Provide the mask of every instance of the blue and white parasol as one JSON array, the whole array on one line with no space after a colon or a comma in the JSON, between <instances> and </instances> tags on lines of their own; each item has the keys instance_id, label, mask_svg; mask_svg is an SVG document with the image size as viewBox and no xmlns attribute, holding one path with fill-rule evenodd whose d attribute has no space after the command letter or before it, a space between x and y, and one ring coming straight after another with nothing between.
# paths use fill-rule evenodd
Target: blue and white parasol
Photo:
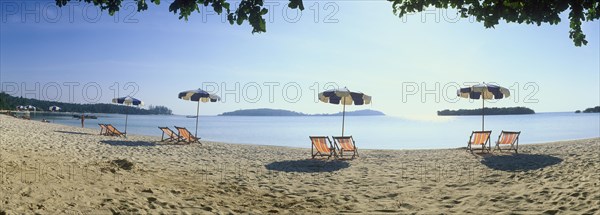
<instances>
[{"instance_id":1,"label":"blue and white parasol","mask_svg":"<svg viewBox=\"0 0 600 215\"><path fill-rule=\"evenodd\" d=\"M132 105L137 106L143 106L143 102L141 100L128 96L125 97L115 98L111 101L114 103L122 104L130 106Z\"/></svg>"},{"instance_id":2,"label":"blue and white parasol","mask_svg":"<svg viewBox=\"0 0 600 215\"><path fill-rule=\"evenodd\" d=\"M336 105L342 104L343 106L342 133L342 137L344 135L345 113L345 105L362 105L371 103L371 98L372 97L360 92L352 92L345 87L343 88L329 90L319 93L319 101L332 104L338 104Z\"/></svg>"},{"instance_id":3,"label":"blue and white parasol","mask_svg":"<svg viewBox=\"0 0 600 215\"><path fill-rule=\"evenodd\" d=\"M114 103L121 104L129 106L142 106L145 104L141 100L128 96L125 97L115 98L111 101ZM128 109L126 109L126 115L125 132L124 130L126 136L127 133L128 115Z\"/></svg>"},{"instance_id":4,"label":"blue and white parasol","mask_svg":"<svg viewBox=\"0 0 600 215\"><path fill-rule=\"evenodd\" d=\"M178 98L181 99L186 100L193 101L197 102L197 108L196 125L195 136L198 137L197 134L198 126L199 110L199 106L200 102L206 103L209 102L216 102L221 100L222 99L218 96L210 93L204 90L200 89L195 89L197 90L190 90L181 92L178 94Z\"/></svg>"},{"instance_id":5,"label":"blue and white parasol","mask_svg":"<svg viewBox=\"0 0 600 215\"><path fill-rule=\"evenodd\" d=\"M49 111L53 111L52 112L56 111L60 111L62 109L60 107L56 106L50 106L49 109Z\"/></svg>"},{"instance_id":6,"label":"blue and white parasol","mask_svg":"<svg viewBox=\"0 0 600 215\"><path fill-rule=\"evenodd\" d=\"M501 99L506 98L510 96L510 91L506 88L496 85L483 83L483 84L474 85L470 87L462 88L457 91L457 96L464 98L475 99L482 99L482 131L484 131L484 118L485 114L484 110L485 106L485 100L497 99Z\"/></svg>"}]
</instances>

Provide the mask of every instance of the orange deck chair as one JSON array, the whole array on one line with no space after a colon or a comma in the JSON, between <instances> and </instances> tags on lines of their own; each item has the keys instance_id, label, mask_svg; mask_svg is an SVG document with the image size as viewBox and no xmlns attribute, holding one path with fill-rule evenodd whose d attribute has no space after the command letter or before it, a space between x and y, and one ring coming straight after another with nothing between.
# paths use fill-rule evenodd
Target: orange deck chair
<instances>
[{"instance_id":1,"label":"orange deck chair","mask_svg":"<svg viewBox=\"0 0 600 215\"><path fill-rule=\"evenodd\" d=\"M178 140L178 135L173 131L170 128L166 127L158 127L162 132L161 141L174 141ZM165 138L165 133L167 136L166 140Z\"/></svg>"},{"instance_id":2,"label":"orange deck chair","mask_svg":"<svg viewBox=\"0 0 600 215\"><path fill-rule=\"evenodd\" d=\"M100 127L101 128L100 135L109 135L109 134L108 131L109 133L108 129L105 124L98 124Z\"/></svg>"},{"instance_id":3,"label":"orange deck chair","mask_svg":"<svg viewBox=\"0 0 600 215\"><path fill-rule=\"evenodd\" d=\"M112 124L106 124L107 132L108 135L117 136L126 136L126 133L124 133L115 128Z\"/></svg>"},{"instance_id":4,"label":"orange deck chair","mask_svg":"<svg viewBox=\"0 0 600 215\"><path fill-rule=\"evenodd\" d=\"M339 149L338 153L340 158L343 158L344 154L344 152L352 152L352 158L353 160L355 156L359 157L358 149L355 144L355 142L352 136L331 136L333 137L335 146Z\"/></svg>"},{"instance_id":5,"label":"orange deck chair","mask_svg":"<svg viewBox=\"0 0 600 215\"><path fill-rule=\"evenodd\" d=\"M317 156L325 157L326 156L328 160L331 156L337 157L336 151L329 137L325 136L309 136L310 139L312 144L311 147L311 153L312 159L313 159Z\"/></svg>"},{"instance_id":6,"label":"orange deck chair","mask_svg":"<svg viewBox=\"0 0 600 215\"><path fill-rule=\"evenodd\" d=\"M184 142L189 144L190 143L194 143L196 142L201 144L200 139L191 134L185 127L179 127L175 126L175 127L178 131L178 142Z\"/></svg>"},{"instance_id":7,"label":"orange deck chair","mask_svg":"<svg viewBox=\"0 0 600 215\"><path fill-rule=\"evenodd\" d=\"M519 136L521 132L519 130L518 132L512 131L502 131L498 138L498 141L496 141L496 146L494 150L498 149L502 151L501 145L510 145L510 148L506 149L508 150L514 150L516 154L517 152L518 154L518 144Z\"/></svg>"},{"instance_id":8,"label":"orange deck chair","mask_svg":"<svg viewBox=\"0 0 600 215\"><path fill-rule=\"evenodd\" d=\"M473 150L473 145L481 145L481 151L487 150L489 152L491 147L491 143L490 139L491 133L493 131L473 131L469 139L467 148L472 154ZM488 148L485 144L489 144Z\"/></svg>"}]
</instances>

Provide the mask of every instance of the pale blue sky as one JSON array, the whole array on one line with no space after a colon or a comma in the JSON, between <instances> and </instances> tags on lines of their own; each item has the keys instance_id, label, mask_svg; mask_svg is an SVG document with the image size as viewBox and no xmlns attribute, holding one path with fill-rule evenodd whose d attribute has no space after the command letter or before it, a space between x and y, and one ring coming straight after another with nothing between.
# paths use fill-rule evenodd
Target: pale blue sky
<instances>
[{"instance_id":1,"label":"pale blue sky","mask_svg":"<svg viewBox=\"0 0 600 215\"><path fill-rule=\"evenodd\" d=\"M73 102L85 102L82 91L85 84L101 87L102 95L96 99L94 87L88 88L88 100L107 103L114 95L114 81L122 88L126 82L134 82L140 87L135 96L149 104L169 106L178 114L195 114L195 104L177 99L177 92L214 84L230 89L239 83L238 93L240 101L236 102L233 94L224 95L225 103L201 104L201 114L213 114L244 108L282 108L308 113L339 112L341 107L315 102L316 82L321 92L326 83L332 82L373 96L373 104L365 107L382 111L390 115L409 117L434 116L437 109L480 108L481 102L455 99L455 87L474 82L494 82L511 89L514 97L488 103L490 107L527 106L539 112L572 111L600 104L600 55L599 22L584 23L583 28L589 42L587 46L576 48L568 37L568 22L565 15L561 24L539 26L500 23L495 29L485 29L482 24L468 19L454 20L453 11L432 10L427 15L419 14L410 15L404 20L394 16L390 2L354 1L305 1L306 9L296 23L291 8L287 16L282 13L286 2L271 2L273 21L267 23L267 33L251 34L249 25L233 26L221 22L220 16L195 14L186 22L169 12L167 0L143 13L132 13L138 23L128 23L133 7L123 10L117 21L105 13L94 24L95 7L72 6L72 14L64 7L58 16L52 3L40 2L39 23L33 14L23 14L23 5L17 0L17 12L3 2L0 38L0 75L3 90L10 91L15 83L19 86L15 94L23 94L23 86L35 89L35 83L41 83L38 92L28 97L56 97L54 83L61 85L61 101L69 100L68 82L77 82ZM422 100L423 83L428 89L434 89L437 82L441 85L438 89L439 102L434 101L434 93ZM419 87L413 96L403 88ZM261 97L256 99L256 84L261 86ZM272 98L267 85L275 85ZM295 99L297 86L303 94ZM281 91L288 85L287 98ZM348 107L349 111L364 107ZM118 96L127 95L122 89ZM316 16L317 3L320 12Z\"/></svg>"}]
</instances>

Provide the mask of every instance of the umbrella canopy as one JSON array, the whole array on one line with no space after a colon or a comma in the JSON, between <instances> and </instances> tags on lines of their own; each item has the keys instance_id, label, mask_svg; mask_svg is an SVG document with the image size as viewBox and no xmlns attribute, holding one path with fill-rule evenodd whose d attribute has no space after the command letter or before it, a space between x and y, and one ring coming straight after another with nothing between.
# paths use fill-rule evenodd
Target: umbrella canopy
<instances>
[{"instance_id":1,"label":"umbrella canopy","mask_svg":"<svg viewBox=\"0 0 600 215\"><path fill-rule=\"evenodd\" d=\"M113 103L126 105L129 106L142 106L145 104L141 100L128 96L125 97L115 98L112 101ZM125 131L125 135L127 135L128 114L127 108L126 110L126 116Z\"/></svg>"},{"instance_id":2,"label":"umbrella canopy","mask_svg":"<svg viewBox=\"0 0 600 215\"><path fill-rule=\"evenodd\" d=\"M198 90L191 90L180 92L178 96L179 99L194 101L199 102L197 101L206 102L215 102L220 101L221 98L219 96L210 93L201 89L196 89Z\"/></svg>"},{"instance_id":3,"label":"umbrella canopy","mask_svg":"<svg viewBox=\"0 0 600 215\"><path fill-rule=\"evenodd\" d=\"M360 92L352 92L345 87L341 88L329 90L319 93L319 101L332 104L338 104L336 105L342 104L343 106L342 132L342 137L344 134L345 112L345 105L362 105L371 103L371 98L372 97Z\"/></svg>"},{"instance_id":4,"label":"umbrella canopy","mask_svg":"<svg viewBox=\"0 0 600 215\"><path fill-rule=\"evenodd\" d=\"M52 112L61 110L61 108L57 106L50 106L49 108L50 112L51 110Z\"/></svg>"},{"instance_id":5,"label":"umbrella canopy","mask_svg":"<svg viewBox=\"0 0 600 215\"><path fill-rule=\"evenodd\" d=\"M489 100L494 99L500 99L505 98L510 96L510 91L506 88L499 86L491 84L487 84L483 83L485 84L480 84L465 88L461 88L458 92L458 96L465 98L476 99L480 99L483 94L483 99Z\"/></svg>"},{"instance_id":6,"label":"umbrella canopy","mask_svg":"<svg viewBox=\"0 0 600 215\"><path fill-rule=\"evenodd\" d=\"M201 89L198 89L194 90L190 90L181 92L178 94L178 98L181 99L185 100L194 101L198 103L197 105L197 109L196 124L195 136L198 137L197 134L198 126L199 106L200 102L216 102L221 100L222 99L218 96L210 93Z\"/></svg>"},{"instance_id":7,"label":"umbrella canopy","mask_svg":"<svg viewBox=\"0 0 600 215\"><path fill-rule=\"evenodd\" d=\"M506 88L496 85L483 83L483 84L474 85L470 87L462 88L457 91L457 96L464 98L475 99L482 99L482 131L484 131L484 118L485 114L484 110L485 106L485 100L497 99L501 99L506 98L510 96L510 91Z\"/></svg>"},{"instance_id":8,"label":"umbrella canopy","mask_svg":"<svg viewBox=\"0 0 600 215\"><path fill-rule=\"evenodd\" d=\"M36 111L38 109L36 107L31 105L27 105L25 108L25 109L30 110Z\"/></svg>"},{"instance_id":9,"label":"umbrella canopy","mask_svg":"<svg viewBox=\"0 0 600 215\"><path fill-rule=\"evenodd\" d=\"M111 101L114 103L122 104L132 106L130 105L139 106L143 105L143 103L141 100L128 96L125 97L115 98Z\"/></svg>"},{"instance_id":10,"label":"umbrella canopy","mask_svg":"<svg viewBox=\"0 0 600 215\"><path fill-rule=\"evenodd\" d=\"M360 92L352 92L345 87L343 88L329 90L319 93L319 100L326 103L336 104L351 105L356 105L371 104L371 98L372 97Z\"/></svg>"}]
</instances>

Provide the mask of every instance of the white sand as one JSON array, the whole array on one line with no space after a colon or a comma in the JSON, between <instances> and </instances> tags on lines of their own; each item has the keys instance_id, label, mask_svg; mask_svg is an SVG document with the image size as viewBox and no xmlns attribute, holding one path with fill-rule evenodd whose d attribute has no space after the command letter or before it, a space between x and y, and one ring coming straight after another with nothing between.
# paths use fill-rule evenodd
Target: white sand
<instances>
[{"instance_id":1,"label":"white sand","mask_svg":"<svg viewBox=\"0 0 600 215\"><path fill-rule=\"evenodd\" d=\"M204 145L171 145L159 143L156 137L130 135L128 139L98 135L99 128L85 129L17 119L0 114L0 214L40 213L45 214L110 214L114 213L135 214L182 213L186 214L289 213L297 214L320 213L363 213L436 214L440 213L561 214L600 214L600 138L521 146L521 154L497 153L490 155L473 155L462 149L432 150L362 150L360 158L350 161L308 161L310 149L230 144L203 141ZM124 158L134 165L131 169L112 161Z\"/></svg>"}]
</instances>

